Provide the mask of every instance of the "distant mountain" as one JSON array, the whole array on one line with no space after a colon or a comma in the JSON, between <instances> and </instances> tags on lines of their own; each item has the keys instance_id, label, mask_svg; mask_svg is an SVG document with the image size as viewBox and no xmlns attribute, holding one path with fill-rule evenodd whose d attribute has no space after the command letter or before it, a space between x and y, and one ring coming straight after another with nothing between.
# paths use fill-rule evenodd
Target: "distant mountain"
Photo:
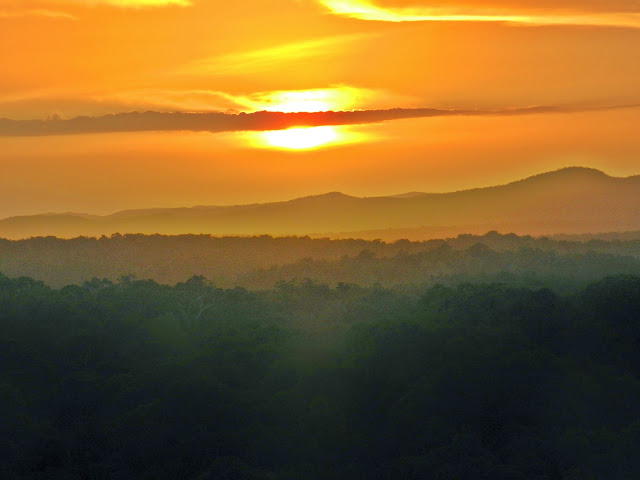
<instances>
[{"instance_id":1,"label":"distant mountain","mask_svg":"<svg viewBox=\"0 0 640 480\"><path fill-rule=\"evenodd\" d=\"M104 216L65 213L14 217L0 220L0 237L21 238L52 235L60 237L97 236L118 233L140 233L153 234L208 233L216 235L244 235L267 234L275 235L310 234L343 237L347 235L369 237L378 233L380 238L400 238L411 233L413 237L433 238L461 233L482 233L493 229L521 234L576 234L636 230L640 229L640 176L621 178L611 177L598 170L579 167L572 167L538 175L504 185L446 193L411 193L394 196L359 198L336 192L272 203L231 206L206 206L182 208L130 210Z\"/></svg>"}]
</instances>

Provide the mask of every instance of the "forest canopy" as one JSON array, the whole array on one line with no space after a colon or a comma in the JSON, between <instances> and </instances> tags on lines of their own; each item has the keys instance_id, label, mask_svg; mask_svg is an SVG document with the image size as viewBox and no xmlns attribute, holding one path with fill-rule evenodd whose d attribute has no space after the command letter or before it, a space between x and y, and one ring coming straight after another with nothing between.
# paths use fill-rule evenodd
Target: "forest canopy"
<instances>
[{"instance_id":1,"label":"forest canopy","mask_svg":"<svg viewBox=\"0 0 640 480\"><path fill-rule=\"evenodd\" d=\"M640 276L609 276L571 293L499 283L435 284L418 292L343 283L332 286L310 280L283 281L269 289L217 288L199 275L171 286L124 276L118 281L96 279L55 289L30 278L1 276L0 281L0 429L0 464L3 478L28 479L358 479L627 479L640 477L638 447L640 440L640 350Z\"/></svg>"}]
</instances>

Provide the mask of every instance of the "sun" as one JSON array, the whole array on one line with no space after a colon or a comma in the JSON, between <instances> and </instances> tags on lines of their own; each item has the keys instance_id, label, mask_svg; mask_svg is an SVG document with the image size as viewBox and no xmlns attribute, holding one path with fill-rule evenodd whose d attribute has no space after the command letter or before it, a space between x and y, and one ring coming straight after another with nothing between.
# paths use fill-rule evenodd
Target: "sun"
<instances>
[{"instance_id":1,"label":"sun","mask_svg":"<svg viewBox=\"0 0 640 480\"><path fill-rule=\"evenodd\" d=\"M267 108L267 110L289 113L300 112L321 112L330 110L332 106L323 92L315 92L284 92L281 97L276 99L273 105Z\"/></svg>"},{"instance_id":2,"label":"sun","mask_svg":"<svg viewBox=\"0 0 640 480\"><path fill-rule=\"evenodd\" d=\"M321 127L297 128L264 132L261 134L266 145L275 148L280 148L294 150L301 150L317 148L323 146L336 142L339 136L335 128L330 126L319 126Z\"/></svg>"}]
</instances>

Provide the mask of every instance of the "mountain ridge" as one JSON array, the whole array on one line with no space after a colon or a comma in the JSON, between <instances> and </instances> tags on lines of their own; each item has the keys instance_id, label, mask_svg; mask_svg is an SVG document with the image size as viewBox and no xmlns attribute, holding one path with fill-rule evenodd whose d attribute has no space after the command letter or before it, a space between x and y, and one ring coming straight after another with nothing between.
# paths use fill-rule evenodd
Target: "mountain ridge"
<instances>
[{"instance_id":1,"label":"mountain ridge","mask_svg":"<svg viewBox=\"0 0 640 480\"><path fill-rule=\"evenodd\" d=\"M439 193L415 192L389 196L357 197L334 191L282 201L222 206L205 206L122 210L108 215L94 215L69 212L61 214L51 213L10 217L0 220L0 235L9 238L25 238L31 236L97 236L115 233L207 233L216 235L293 234L309 234L315 232L348 232L426 227L433 228L446 227L450 230L481 225L486 227L519 228L518 233L534 234L585 233L640 228L640 176L614 177L594 168L580 167L567 167L499 185Z\"/></svg>"}]
</instances>

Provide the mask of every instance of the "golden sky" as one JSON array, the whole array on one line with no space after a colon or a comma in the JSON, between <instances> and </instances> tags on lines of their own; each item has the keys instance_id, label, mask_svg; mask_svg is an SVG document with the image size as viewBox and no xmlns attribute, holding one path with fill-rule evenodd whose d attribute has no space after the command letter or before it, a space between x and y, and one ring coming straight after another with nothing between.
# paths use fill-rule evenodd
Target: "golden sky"
<instances>
[{"instance_id":1,"label":"golden sky","mask_svg":"<svg viewBox=\"0 0 640 480\"><path fill-rule=\"evenodd\" d=\"M124 208L262 202L336 190L355 195L393 194L411 190L442 191L493 184L568 165L592 166L617 175L638 174L640 105L640 3L634 0L235 0L0 0L0 117L14 121L42 120L38 123L0 121L0 217L48 211L112 212ZM267 132L248 132L236 126L239 112L386 110L393 108L455 110L461 115L378 121L364 119L362 124ZM224 132L199 131L173 112L226 112ZM135 130L119 116L73 120L77 116L97 117L134 111L169 112L173 127L163 133L142 114ZM107 133L80 134L92 122L111 122ZM536 106L554 107L547 110L512 116L503 114Z\"/></svg>"}]
</instances>

